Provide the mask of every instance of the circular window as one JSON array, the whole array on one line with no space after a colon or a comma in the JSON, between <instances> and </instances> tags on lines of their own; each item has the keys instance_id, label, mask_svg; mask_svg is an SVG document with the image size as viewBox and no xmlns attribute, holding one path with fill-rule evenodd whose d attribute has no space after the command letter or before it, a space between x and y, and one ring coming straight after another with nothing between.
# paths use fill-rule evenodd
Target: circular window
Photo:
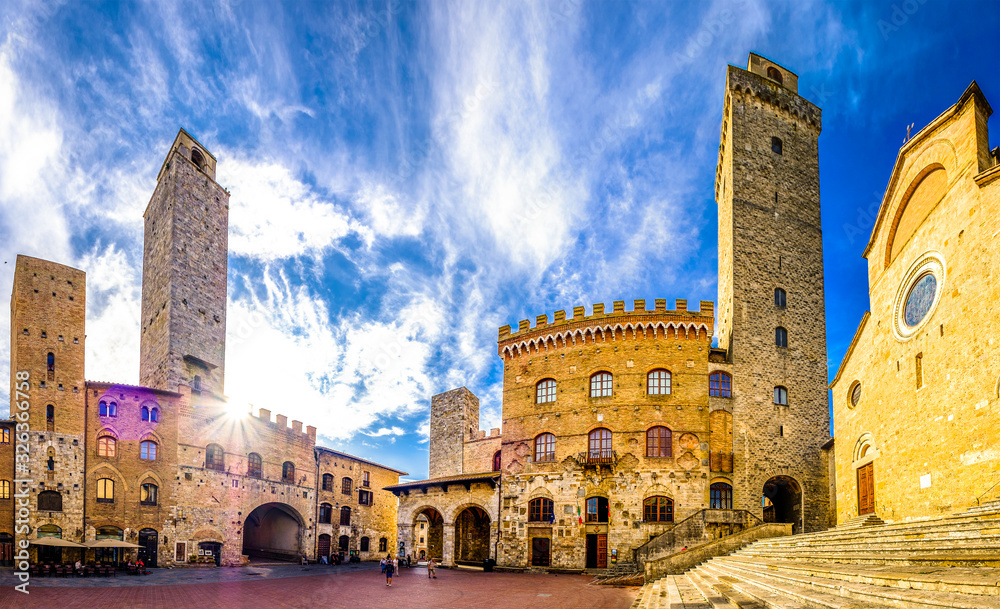
<instances>
[{"instance_id":1,"label":"circular window","mask_svg":"<svg viewBox=\"0 0 1000 609\"><path fill-rule=\"evenodd\" d=\"M945 278L945 267L943 258L936 252L927 252L911 265L899 286L893 308L893 329L897 339L906 340L914 336L929 319L940 299Z\"/></svg>"},{"instance_id":2,"label":"circular window","mask_svg":"<svg viewBox=\"0 0 1000 609\"><path fill-rule=\"evenodd\" d=\"M852 387L850 394L850 404L852 408L857 406L860 400L861 396L861 384L857 381L855 381Z\"/></svg>"}]
</instances>

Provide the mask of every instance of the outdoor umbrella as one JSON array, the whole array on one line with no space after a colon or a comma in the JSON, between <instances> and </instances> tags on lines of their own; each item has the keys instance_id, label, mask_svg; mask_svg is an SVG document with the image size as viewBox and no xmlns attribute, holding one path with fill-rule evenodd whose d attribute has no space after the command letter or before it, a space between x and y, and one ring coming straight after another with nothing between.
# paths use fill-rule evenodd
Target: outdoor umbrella
<instances>
[{"instance_id":1,"label":"outdoor umbrella","mask_svg":"<svg viewBox=\"0 0 1000 609\"><path fill-rule=\"evenodd\" d=\"M100 540L94 540L85 542L85 546L89 548L141 548L142 546L130 542L114 539L102 539Z\"/></svg>"},{"instance_id":2,"label":"outdoor umbrella","mask_svg":"<svg viewBox=\"0 0 1000 609\"><path fill-rule=\"evenodd\" d=\"M64 539L53 537L42 538L29 540L30 544L38 546L70 547L75 548L86 548L87 546Z\"/></svg>"}]
</instances>

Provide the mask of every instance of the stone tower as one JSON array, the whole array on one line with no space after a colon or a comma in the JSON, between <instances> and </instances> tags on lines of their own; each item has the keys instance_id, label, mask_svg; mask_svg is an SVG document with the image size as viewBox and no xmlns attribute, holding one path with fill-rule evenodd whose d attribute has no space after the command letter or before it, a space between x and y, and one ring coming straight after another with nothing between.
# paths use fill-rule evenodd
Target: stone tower
<instances>
[{"instance_id":1,"label":"stone tower","mask_svg":"<svg viewBox=\"0 0 1000 609\"><path fill-rule=\"evenodd\" d=\"M11 415L21 422L20 413L28 411L30 460L28 472L18 472L18 478L31 480L30 493L33 526L57 526L64 539L81 541L83 532L84 479L83 475L85 428L85 383L84 379L86 274L82 271L51 262L20 255L16 261L11 302Z\"/></svg>"},{"instance_id":2,"label":"stone tower","mask_svg":"<svg viewBox=\"0 0 1000 609\"><path fill-rule=\"evenodd\" d=\"M734 507L752 510L768 520L796 523L796 533L828 527L829 489L822 445L829 440L823 262L817 141L821 130L821 110L798 94L796 74L762 57L751 53L746 70L729 65L715 192L719 215L719 347L725 350L733 370L734 468Z\"/></svg>"},{"instance_id":3,"label":"stone tower","mask_svg":"<svg viewBox=\"0 0 1000 609\"><path fill-rule=\"evenodd\" d=\"M429 478L434 478L469 473L463 471L464 451L465 438L479 430L479 399L464 386L433 396L431 402L430 437Z\"/></svg>"},{"instance_id":4,"label":"stone tower","mask_svg":"<svg viewBox=\"0 0 1000 609\"><path fill-rule=\"evenodd\" d=\"M145 212L141 333L140 378L143 386L175 392L181 384L218 395L223 395L227 291L228 213L229 193L215 181L216 158L181 128L164 162L157 178L157 185Z\"/></svg>"}]
</instances>

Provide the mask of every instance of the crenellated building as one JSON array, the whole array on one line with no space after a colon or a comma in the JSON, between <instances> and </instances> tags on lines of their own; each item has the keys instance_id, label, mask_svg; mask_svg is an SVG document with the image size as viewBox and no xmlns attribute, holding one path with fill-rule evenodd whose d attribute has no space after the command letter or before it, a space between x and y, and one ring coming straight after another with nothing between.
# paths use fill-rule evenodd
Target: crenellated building
<instances>
[{"instance_id":1,"label":"crenellated building","mask_svg":"<svg viewBox=\"0 0 1000 609\"><path fill-rule=\"evenodd\" d=\"M84 380L86 274L81 270L26 256L17 257L11 301L11 404L26 401L30 458L25 471L14 472L14 421L0 421L0 563L9 563L14 540L14 480L24 480L31 506L28 539L54 536L77 542L117 539L141 545L139 553L148 565L181 565L197 559L235 566L250 560L313 560L336 551L365 561L396 545L396 498L382 488L394 484L404 472L316 445L316 429L261 408L255 416L223 396L226 301L228 193L215 182L216 159L188 133L181 129L162 165L145 217L140 386ZM59 547L32 546L33 559L60 560ZM117 559L117 549L95 549L96 559ZM334 479L340 484L336 497L328 488ZM332 527L331 510L336 508L338 528Z\"/></svg>"}]
</instances>

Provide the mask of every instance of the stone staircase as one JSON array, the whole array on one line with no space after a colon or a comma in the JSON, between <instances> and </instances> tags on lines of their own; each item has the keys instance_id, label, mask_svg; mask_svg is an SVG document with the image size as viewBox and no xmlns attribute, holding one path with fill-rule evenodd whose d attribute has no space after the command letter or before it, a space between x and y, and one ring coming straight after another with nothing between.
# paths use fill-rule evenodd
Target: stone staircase
<instances>
[{"instance_id":1,"label":"stone staircase","mask_svg":"<svg viewBox=\"0 0 1000 609\"><path fill-rule=\"evenodd\" d=\"M635 562L631 562L621 561L602 572L596 575L592 583L600 585L636 585L641 586L644 582L644 575L639 569Z\"/></svg>"},{"instance_id":2,"label":"stone staircase","mask_svg":"<svg viewBox=\"0 0 1000 609\"><path fill-rule=\"evenodd\" d=\"M681 575L669 575L643 586L632 609L788 609L811 608L840 609L875 608L1000 609L1000 501L972 509L965 513L925 520L887 524L871 516L853 520L829 531L761 540L733 554L712 559Z\"/></svg>"}]
</instances>

